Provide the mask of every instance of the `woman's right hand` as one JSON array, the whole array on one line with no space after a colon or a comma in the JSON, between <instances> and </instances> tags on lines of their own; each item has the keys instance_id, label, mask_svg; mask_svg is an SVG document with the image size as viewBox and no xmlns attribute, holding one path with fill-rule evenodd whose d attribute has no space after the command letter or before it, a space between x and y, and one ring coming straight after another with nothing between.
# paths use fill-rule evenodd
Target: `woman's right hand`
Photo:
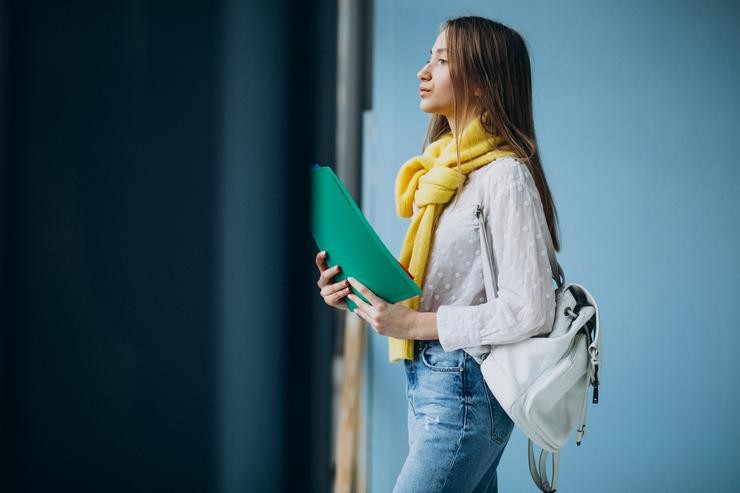
<instances>
[{"instance_id":1,"label":"woman's right hand","mask_svg":"<svg viewBox=\"0 0 740 493\"><path fill-rule=\"evenodd\" d=\"M340 268L338 264L329 269L326 264L326 252L322 251L317 254L316 259L316 264L319 270L320 274L317 284L321 291L320 292L326 304L337 309L348 310L348 306L344 298L349 294L351 289L348 281L344 280L336 283L331 282L335 276L340 272Z\"/></svg>"}]
</instances>

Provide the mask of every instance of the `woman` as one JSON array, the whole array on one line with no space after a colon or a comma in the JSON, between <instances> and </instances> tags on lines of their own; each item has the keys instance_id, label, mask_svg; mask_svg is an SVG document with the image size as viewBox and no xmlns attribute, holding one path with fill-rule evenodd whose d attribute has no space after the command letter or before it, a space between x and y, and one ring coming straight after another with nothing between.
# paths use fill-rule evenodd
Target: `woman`
<instances>
[{"instance_id":1,"label":"woman","mask_svg":"<svg viewBox=\"0 0 740 493\"><path fill-rule=\"evenodd\" d=\"M316 259L321 274L318 283L327 305L347 310L346 296L357 305L356 313L380 334L389 336L390 361L404 360L407 379L409 454L396 481L394 492L497 492L496 469L514 426L484 382L479 366L493 345L510 343L549 332L554 319L555 299L544 234L550 234L557 251L556 212L538 155L533 122L529 57L524 40L517 32L497 22L475 16L446 20L431 50L431 58L418 73L422 111L432 114L423 154L409 159L401 168L396 179L396 206L400 217L413 217L405 238L399 259L423 291L421 296L393 304L378 297L356 279L332 283L340 267L326 268L324 251ZM478 226L474 212L479 204L483 207L497 274L498 296L487 300L484 285ZM351 287L363 295L370 304L351 293Z\"/></svg>"}]
</instances>

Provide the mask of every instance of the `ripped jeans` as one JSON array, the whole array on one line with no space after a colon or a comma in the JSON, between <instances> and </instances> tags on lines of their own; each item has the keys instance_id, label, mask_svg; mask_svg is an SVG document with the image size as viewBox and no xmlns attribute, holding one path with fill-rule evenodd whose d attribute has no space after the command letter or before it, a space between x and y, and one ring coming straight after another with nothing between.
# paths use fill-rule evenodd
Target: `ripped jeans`
<instances>
[{"instance_id":1,"label":"ripped jeans","mask_svg":"<svg viewBox=\"0 0 740 493\"><path fill-rule=\"evenodd\" d=\"M444 492L467 493L498 493L496 469L513 429L513 423L486 385L478 363L462 349L445 353L438 340L429 341L414 341L414 360L404 360L407 379L409 453L394 486L393 493L440 493Z\"/></svg>"}]
</instances>

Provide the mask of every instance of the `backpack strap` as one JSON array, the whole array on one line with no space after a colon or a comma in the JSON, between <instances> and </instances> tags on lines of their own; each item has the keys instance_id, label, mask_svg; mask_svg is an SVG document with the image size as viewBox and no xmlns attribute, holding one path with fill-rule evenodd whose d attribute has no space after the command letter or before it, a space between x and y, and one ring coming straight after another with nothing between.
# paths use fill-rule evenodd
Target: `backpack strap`
<instances>
[{"instance_id":1,"label":"backpack strap","mask_svg":"<svg viewBox=\"0 0 740 493\"><path fill-rule=\"evenodd\" d=\"M490 244L482 211L482 205L476 204L475 214L479 224L479 234L482 256L484 285L486 294L488 300L498 297L497 272L495 258L492 248Z\"/></svg>"},{"instance_id":2,"label":"backpack strap","mask_svg":"<svg viewBox=\"0 0 740 493\"><path fill-rule=\"evenodd\" d=\"M539 467L539 471L535 460L533 447L533 443L531 439L528 440L528 452L530 473L536 485L544 493L554 493L556 490L559 472L560 458L560 451L550 452L543 449L540 454ZM547 481L547 471L546 467L547 457L552 452L552 462L553 466L552 485Z\"/></svg>"},{"instance_id":3,"label":"backpack strap","mask_svg":"<svg viewBox=\"0 0 740 493\"><path fill-rule=\"evenodd\" d=\"M592 379L593 371L592 363L589 360L589 370L587 374L586 381L586 389L584 393L584 397L582 407L580 413L579 425L576 432L576 443L579 447L585 433L585 426L587 410L588 394L588 388ZM594 394L594 398L597 399L598 395L597 386L595 386Z\"/></svg>"},{"instance_id":4,"label":"backpack strap","mask_svg":"<svg viewBox=\"0 0 740 493\"><path fill-rule=\"evenodd\" d=\"M543 235L547 246L549 260L553 277L554 277L558 287L558 291L562 288L565 283L565 276L562 268L556 259L554 248L548 225L545 221L545 234Z\"/></svg>"},{"instance_id":5,"label":"backpack strap","mask_svg":"<svg viewBox=\"0 0 740 493\"><path fill-rule=\"evenodd\" d=\"M492 298L497 297L498 288L497 283L497 274L495 256L492 248L490 244L484 219L482 204L476 204L475 214L480 226L479 229L481 248L484 253L483 258L484 272L484 281L487 297L493 292ZM545 224L545 234L543 235L546 243L552 276L558 286L558 290L562 289L565 283L565 276L562 268L556 259L554 248L548 227Z\"/></svg>"}]
</instances>

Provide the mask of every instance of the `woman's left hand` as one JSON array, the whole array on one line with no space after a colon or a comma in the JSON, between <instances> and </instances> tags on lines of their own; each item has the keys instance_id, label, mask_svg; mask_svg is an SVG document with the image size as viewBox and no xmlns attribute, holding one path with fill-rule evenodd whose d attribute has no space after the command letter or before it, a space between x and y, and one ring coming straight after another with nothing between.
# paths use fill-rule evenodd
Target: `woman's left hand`
<instances>
[{"instance_id":1,"label":"woman's left hand","mask_svg":"<svg viewBox=\"0 0 740 493\"><path fill-rule=\"evenodd\" d=\"M351 293L346 296L358 306L353 312L370 324L378 334L401 339L413 339L417 312L399 303L390 303L377 296L369 289L357 280L351 277L346 278L354 288L373 304L372 305L365 302L357 296Z\"/></svg>"}]
</instances>

